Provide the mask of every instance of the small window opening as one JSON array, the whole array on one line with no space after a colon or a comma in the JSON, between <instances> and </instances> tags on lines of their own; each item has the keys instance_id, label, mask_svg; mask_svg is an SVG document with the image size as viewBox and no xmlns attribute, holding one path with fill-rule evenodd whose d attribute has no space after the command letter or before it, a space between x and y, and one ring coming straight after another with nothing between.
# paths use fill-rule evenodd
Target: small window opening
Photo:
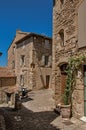
<instances>
[{"instance_id":1,"label":"small window opening","mask_svg":"<svg viewBox=\"0 0 86 130\"><path fill-rule=\"evenodd\" d=\"M64 29L60 30L59 34L61 39L61 45L64 46L64 30L62 30Z\"/></svg>"},{"instance_id":2,"label":"small window opening","mask_svg":"<svg viewBox=\"0 0 86 130\"><path fill-rule=\"evenodd\" d=\"M60 0L61 4L63 5L64 4L64 0Z\"/></svg>"},{"instance_id":3,"label":"small window opening","mask_svg":"<svg viewBox=\"0 0 86 130\"><path fill-rule=\"evenodd\" d=\"M21 67L22 66L25 65L25 55L21 55L20 62Z\"/></svg>"},{"instance_id":4,"label":"small window opening","mask_svg":"<svg viewBox=\"0 0 86 130\"><path fill-rule=\"evenodd\" d=\"M45 65L48 65L48 62L49 56L45 56Z\"/></svg>"}]
</instances>

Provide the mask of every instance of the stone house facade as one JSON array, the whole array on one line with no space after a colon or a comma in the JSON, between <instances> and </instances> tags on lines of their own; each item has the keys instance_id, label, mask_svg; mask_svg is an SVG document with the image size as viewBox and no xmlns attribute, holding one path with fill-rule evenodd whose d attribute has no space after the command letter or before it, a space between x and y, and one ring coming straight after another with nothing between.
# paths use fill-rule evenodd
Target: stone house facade
<instances>
[{"instance_id":1,"label":"stone house facade","mask_svg":"<svg viewBox=\"0 0 86 130\"><path fill-rule=\"evenodd\" d=\"M19 29L18 31L17 29L16 34L12 42L10 47L8 49L8 65L10 69L11 67L13 71L14 70L15 73L14 65L15 67L15 61L14 63L15 59L16 55L15 56L16 52L15 54L16 47L15 42L27 35L29 33L23 32L22 33Z\"/></svg>"},{"instance_id":2,"label":"stone house facade","mask_svg":"<svg viewBox=\"0 0 86 130\"><path fill-rule=\"evenodd\" d=\"M5 103L9 104L10 101L10 105L14 104L15 98L15 92L17 91L16 84L16 76L15 75L9 68L5 67L0 67L0 105L1 103Z\"/></svg>"},{"instance_id":3,"label":"stone house facade","mask_svg":"<svg viewBox=\"0 0 86 130\"><path fill-rule=\"evenodd\" d=\"M33 33L25 33L25 37L23 34L23 37L18 39L17 41L14 40L8 50L8 65L15 73L17 77L17 86L21 91L21 88L33 89L37 90L43 88L49 88L50 86L51 78L52 66L51 62L52 56L52 39L48 37L40 35ZM18 33L24 34L24 32L18 31L16 34L17 37ZM15 50L14 48L15 46Z\"/></svg>"},{"instance_id":4,"label":"stone house facade","mask_svg":"<svg viewBox=\"0 0 86 130\"><path fill-rule=\"evenodd\" d=\"M62 99L64 92L66 80L66 75L65 70L68 63L68 59L71 57L79 57L80 55L84 55L86 56L86 15L85 11L86 9L86 0L54 0L53 3L53 47L52 45L53 50L52 57L53 57L52 70L52 87L55 88L55 97L56 105L62 101L64 99ZM81 66L76 75L76 83L75 88L72 95L72 115L77 118L79 118L83 116L86 116L86 89L84 80L86 75L85 73L86 71L86 63L84 62Z\"/></svg>"}]
</instances>

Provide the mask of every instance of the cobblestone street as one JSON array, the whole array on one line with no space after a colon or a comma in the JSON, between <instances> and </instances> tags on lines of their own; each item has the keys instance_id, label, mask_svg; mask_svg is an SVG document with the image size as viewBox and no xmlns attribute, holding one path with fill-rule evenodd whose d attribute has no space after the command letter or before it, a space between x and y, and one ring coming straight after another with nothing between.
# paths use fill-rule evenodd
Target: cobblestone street
<instances>
[{"instance_id":1,"label":"cobblestone street","mask_svg":"<svg viewBox=\"0 0 86 130\"><path fill-rule=\"evenodd\" d=\"M47 90L43 89L45 90L33 91L29 93L29 97L27 99L23 99L22 102L22 108L20 110L16 111L11 108L7 107L4 107L4 105L0 106L0 115L4 115L2 116L0 116L0 130L86 130L86 123L77 119L73 118L69 119L71 120L66 120L62 119L62 117L55 113L53 110L55 106L54 107L54 102L53 97L52 99L53 94L52 90ZM4 116L5 122L3 119ZM4 125L5 123L5 127L4 129Z\"/></svg>"},{"instance_id":2,"label":"cobblestone street","mask_svg":"<svg viewBox=\"0 0 86 130\"><path fill-rule=\"evenodd\" d=\"M6 107L1 107L0 112L4 117L5 120L6 130L60 130L58 129L52 125L51 126L51 122L57 117L57 114L52 111L54 107L54 100L52 98L52 92L51 92L47 90L41 90L37 92L30 92L29 94L29 98L27 99L23 99L22 104L23 104L21 109L17 111L14 111L13 109Z\"/></svg>"},{"instance_id":3,"label":"cobblestone street","mask_svg":"<svg viewBox=\"0 0 86 130\"><path fill-rule=\"evenodd\" d=\"M14 110L14 112L8 109L4 108L3 112L4 110L3 114L5 118L6 126L6 130L53 130L57 129L53 127L50 123L55 119L57 115L54 113L50 111L48 112L41 112L33 113L32 111L28 110L24 107L20 110L18 111L20 112L15 112Z\"/></svg>"}]
</instances>

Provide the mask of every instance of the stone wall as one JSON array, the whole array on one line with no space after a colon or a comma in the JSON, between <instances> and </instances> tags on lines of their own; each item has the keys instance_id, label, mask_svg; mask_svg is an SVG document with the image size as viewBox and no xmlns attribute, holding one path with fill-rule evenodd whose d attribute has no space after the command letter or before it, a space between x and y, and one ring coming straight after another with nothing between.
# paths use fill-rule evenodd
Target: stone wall
<instances>
[{"instance_id":1,"label":"stone wall","mask_svg":"<svg viewBox=\"0 0 86 130\"><path fill-rule=\"evenodd\" d=\"M15 89L14 90L16 83L16 78L14 77L7 77L9 78L5 77L6 78L0 78L0 103L7 103L7 97L6 93L10 93L11 90L12 94L10 100L13 105L14 101L14 97ZM17 89L17 88L16 87L16 89Z\"/></svg>"},{"instance_id":2,"label":"stone wall","mask_svg":"<svg viewBox=\"0 0 86 130\"><path fill-rule=\"evenodd\" d=\"M84 87L84 65L86 65L86 62L83 62L77 72L76 77L76 83L72 96L72 102L73 112L73 116L77 117L75 118L81 118L79 117L84 116L84 92L85 94ZM79 49L78 50L78 51L76 55L76 57L78 57L84 55L86 56L86 47L83 48Z\"/></svg>"},{"instance_id":3,"label":"stone wall","mask_svg":"<svg viewBox=\"0 0 86 130\"><path fill-rule=\"evenodd\" d=\"M33 47L34 51L33 58L34 58L33 60L35 64L34 72L34 76L35 82L34 80L35 84L35 88L38 89L43 88L47 88L46 83L46 76L49 75L50 77L49 86L47 87L51 87L51 79L52 65L52 60L48 61L48 65L45 65L44 61L42 61L43 55L44 57L47 56L52 57L52 43L51 39L47 39L42 37L36 37L38 38L34 39L34 45ZM45 41L45 40L49 40L49 44L48 45L44 45L46 44Z\"/></svg>"},{"instance_id":4,"label":"stone wall","mask_svg":"<svg viewBox=\"0 0 86 130\"><path fill-rule=\"evenodd\" d=\"M78 9L81 4L84 1L82 0L64 0L64 4L63 2L62 4L60 0L56 0L55 3L55 5L53 7L53 57L52 74L53 76L52 81L52 86L55 87L55 97L56 105L61 102L62 96L63 96L61 92L61 71L60 69L61 65L62 65L68 62L68 59L72 56L77 56L81 54L82 54L80 49L78 47L78 13ZM84 94L83 76L82 77L81 81L80 82L80 77L78 78L76 77L77 82L74 90L72 99L73 103L73 116L77 117L78 118L84 115L84 101L83 92ZM86 48L82 48L82 52L86 53L85 52ZM62 36L62 30L64 34L64 39ZM83 72L81 70L82 76L83 74Z\"/></svg>"},{"instance_id":5,"label":"stone wall","mask_svg":"<svg viewBox=\"0 0 86 130\"><path fill-rule=\"evenodd\" d=\"M15 44L19 39L23 38L24 36L27 35L27 33L24 33L19 30L16 31L16 34L10 46L9 46L9 48L8 48L8 67L14 70L13 71L15 71L15 67L13 68L13 65L12 64L13 64L13 61L15 62L15 56L16 56L16 45ZM15 64L15 63L14 64Z\"/></svg>"},{"instance_id":6,"label":"stone wall","mask_svg":"<svg viewBox=\"0 0 86 130\"><path fill-rule=\"evenodd\" d=\"M24 83L22 87L28 87L26 88L30 89L32 88L32 84L31 80L32 82L31 71L32 56L33 41L33 37L31 37L27 39L27 43L26 41L24 45L23 42L25 41L23 41L20 43L16 45L16 59L15 57L16 64L15 69L16 67L17 82L17 86L20 87L21 87L20 80L20 75L23 75L24 77L24 82L23 80ZM25 64L21 65L20 61L21 63L21 56L24 56L24 63Z\"/></svg>"},{"instance_id":7,"label":"stone wall","mask_svg":"<svg viewBox=\"0 0 86 130\"><path fill-rule=\"evenodd\" d=\"M11 45L8 51L8 60L9 58L8 63L9 67L11 67L12 61L13 60L15 61L15 68L14 67L13 71L15 70L15 73L17 77L17 87L21 89L21 87L26 87L28 89L40 89L45 87L46 85L46 76L50 78L49 82L49 86L51 86L50 84L51 80L52 62L52 39L48 37L32 33L28 33L27 36L24 37L19 39L15 44L16 49L14 54L14 58L12 57L13 59L11 59L12 52L13 47L14 43L14 41ZM23 65L21 65L21 60L25 60L24 61ZM48 61L48 64L46 63L45 62L45 57ZM21 77L23 78L22 81L22 83L20 83L21 81L20 82ZM23 55L23 59L21 58ZM48 65L45 65L46 64Z\"/></svg>"}]
</instances>

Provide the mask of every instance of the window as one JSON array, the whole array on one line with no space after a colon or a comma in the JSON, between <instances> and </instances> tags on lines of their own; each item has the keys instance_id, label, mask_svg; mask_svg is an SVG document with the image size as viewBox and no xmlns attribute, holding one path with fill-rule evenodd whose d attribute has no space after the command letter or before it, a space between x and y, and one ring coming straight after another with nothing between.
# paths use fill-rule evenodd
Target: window
<instances>
[{"instance_id":1,"label":"window","mask_svg":"<svg viewBox=\"0 0 86 130\"><path fill-rule=\"evenodd\" d=\"M63 29L61 30L60 31L59 33L61 41L61 46L64 46L64 30Z\"/></svg>"},{"instance_id":2,"label":"window","mask_svg":"<svg viewBox=\"0 0 86 130\"><path fill-rule=\"evenodd\" d=\"M69 64L65 63L60 66L61 73L66 73L67 65Z\"/></svg>"},{"instance_id":3,"label":"window","mask_svg":"<svg viewBox=\"0 0 86 130\"><path fill-rule=\"evenodd\" d=\"M45 56L45 65L48 65L48 62L49 56Z\"/></svg>"},{"instance_id":4,"label":"window","mask_svg":"<svg viewBox=\"0 0 86 130\"><path fill-rule=\"evenodd\" d=\"M21 55L20 60L20 66L24 66L25 64L25 55Z\"/></svg>"},{"instance_id":5,"label":"window","mask_svg":"<svg viewBox=\"0 0 86 130\"><path fill-rule=\"evenodd\" d=\"M42 61L41 65L44 66L50 66L48 67L52 66L52 56L50 55L51 56L43 55L42 57Z\"/></svg>"},{"instance_id":6,"label":"window","mask_svg":"<svg viewBox=\"0 0 86 130\"><path fill-rule=\"evenodd\" d=\"M16 68L15 67L15 61L12 61L12 69Z\"/></svg>"},{"instance_id":7,"label":"window","mask_svg":"<svg viewBox=\"0 0 86 130\"><path fill-rule=\"evenodd\" d=\"M50 49L50 47L49 40L45 40L44 48L46 49Z\"/></svg>"}]
</instances>

